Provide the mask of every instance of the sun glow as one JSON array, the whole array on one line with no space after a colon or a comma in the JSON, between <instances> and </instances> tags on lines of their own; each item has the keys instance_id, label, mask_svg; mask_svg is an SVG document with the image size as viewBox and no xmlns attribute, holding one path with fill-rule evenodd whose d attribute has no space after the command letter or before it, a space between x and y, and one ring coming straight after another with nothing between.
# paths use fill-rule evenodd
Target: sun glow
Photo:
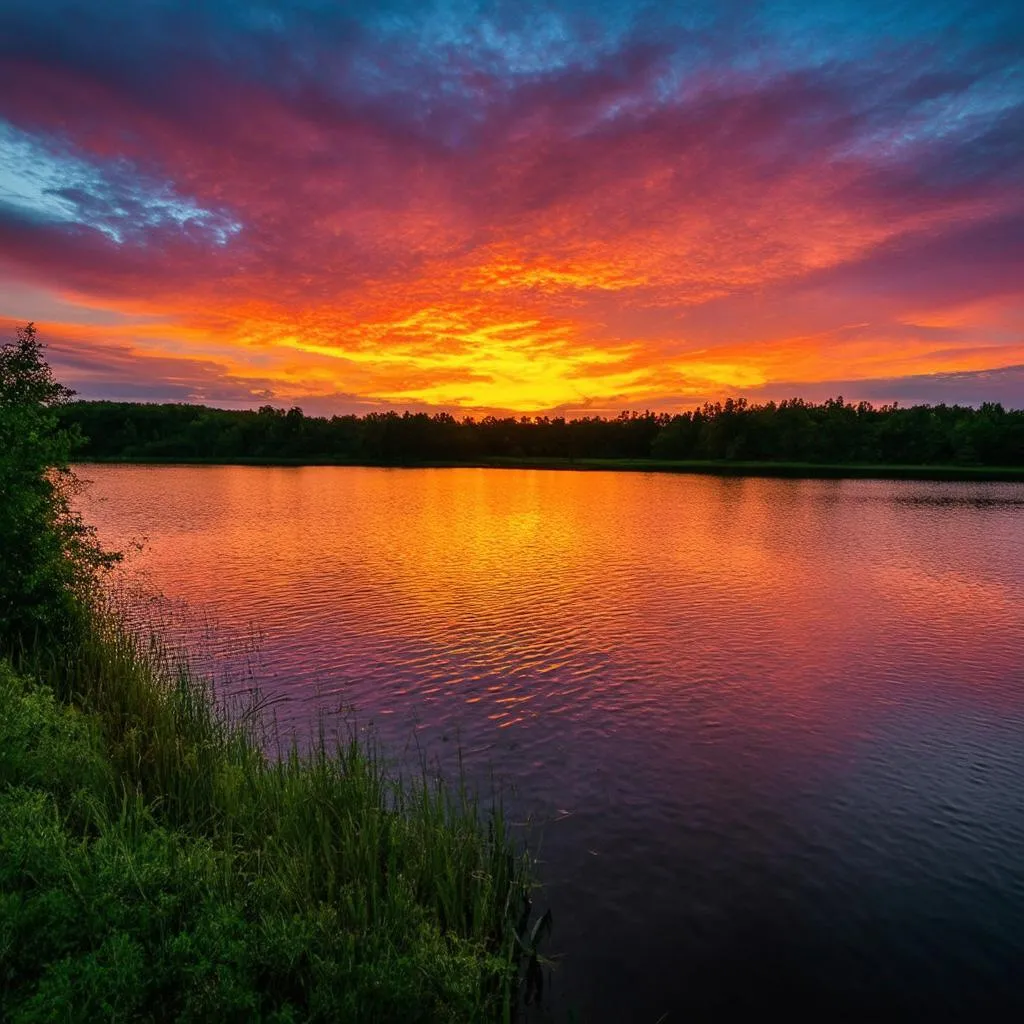
<instances>
[{"instance_id":1,"label":"sun glow","mask_svg":"<svg viewBox=\"0 0 1024 1024\"><path fill-rule=\"evenodd\" d=\"M395 38L381 41L370 24L344 39L325 27L323 50L295 40L296 67L268 77L280 53L243 23L186 67L153 39L176 38L176 25L139 35L138 61L106 76L87 52L27 52L12 78L1 61L0 143L9 157L0 171L0 315L8 325L35 319L51 342L58 370L87 397L156 398L255 405L313 403L319 411L403 407L524 413L684 407L737 394L763 398L844 393L847 398L950 397L947 375L962 374L971 395L1005 396L1024 362L1023 223L1015 131L1024 100L1002 49L959 78L926 46L897 63L857 35L862 51L825 58L792 42L813 29L799 23L754 54L731 52L732 34L709 36L688 28L686 56L673 50L679 27L667 23L643 46L615 36L596 48L570 25L558 60L524 63L477 39L460 40L455 63L408 40L409 64L395 65ZM103 43L106 33L83 17L82 45ZM135 66L155 69L132 86Z\"/></svg>"}]
</instances>

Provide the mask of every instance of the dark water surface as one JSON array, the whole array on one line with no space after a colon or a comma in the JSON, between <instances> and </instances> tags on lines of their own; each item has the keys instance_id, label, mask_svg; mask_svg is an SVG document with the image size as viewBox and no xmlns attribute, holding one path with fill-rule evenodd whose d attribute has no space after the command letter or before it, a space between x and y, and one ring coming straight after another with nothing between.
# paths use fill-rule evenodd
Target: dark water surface
<instances>
[{"instance_id":1,"label":"dark water surface","mask_svg":"<svg viewBox=\"0 0 1024 1024\"><path fill-rule=\"evenodd\" d=\"M946 1018L1024 1006L1024 489L1021 485L861 481L802 481L591 472L89 466L85 513L109 540L147 539L130 567L143 584L218 624L210 641L224 666L250 658L258 630L258 680L285 726L311 727L319 708L351 707L395 750L411 739L445 763L459 744L473 777L491 770L515 786L514 804L533 813L555 927L552 949L564 953L548 1010L560 1020L573 1008L580 1021L677 1021L712 1011L817 1008L833 1017L915 1012Z\"/></svg>"}]
</instances>

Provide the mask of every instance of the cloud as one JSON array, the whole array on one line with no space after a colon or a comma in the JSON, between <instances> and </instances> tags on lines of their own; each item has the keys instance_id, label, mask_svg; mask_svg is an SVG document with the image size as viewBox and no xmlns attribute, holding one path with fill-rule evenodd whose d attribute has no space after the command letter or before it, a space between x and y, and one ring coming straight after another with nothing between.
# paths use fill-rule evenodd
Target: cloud
<instances>
[{"instance_id":1,"label":"cloud","mask_svg":"<svg viewBox=\"0 0 1024 1024\"><path fill-rule=\"evenodd\" d=\"M1024 20L1015 6L996 2L965 20L965 5L828 4L828 12L736 3L669 12L665 5L559 3L534 13L506 4L211 5L15 3L0 11L0 143L12 157L0 181L0 270L68 302L163 322L165 354L324 403L330 395L355 395L368 402L540 410L567 403L638 403L673 395L683 377L689 394L780 381L903 376L951 369L935 352L935 322L953 316L965 371L1023 341L1024 83L1019 46ZM138 368L158 383L172 370L150 360Z\"/></svg>"},{"instance_id":2,"label":"cloud","mask_svg":"<svg viewBox=\"0 0 1024 1024\"><path fill-rule=\"evenodd\" d=\"M842 395L847 401L869 401L876 404L957 404L978 406L987 402L998 402L1009 408L1019 408L1024 390L1024 364L977 371L964 371L862 380L832 381L809 384L797 382L777 383L751 393L755 401L768 397L778 399L798 396L817 401Z\"/></svg>"}]
</instances>

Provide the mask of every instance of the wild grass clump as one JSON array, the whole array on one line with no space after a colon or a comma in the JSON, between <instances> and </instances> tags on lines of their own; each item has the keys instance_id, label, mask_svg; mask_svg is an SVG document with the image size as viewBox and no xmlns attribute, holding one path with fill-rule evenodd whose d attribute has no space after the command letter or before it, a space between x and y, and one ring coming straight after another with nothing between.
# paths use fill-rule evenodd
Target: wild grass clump
<instances>
[{"instance_id":1,"label":"wild grass clump","mask_svg":"<svg viewBox=\"0 0 1024 1024\"><path fill-rule=\"evenodd\" d=\"M122 1020L415 1022L509 1020L516 1004L529 903L529 863L509 836L500 809L484 812L462 786L449 788L425 773L413 779L394 778L377 752L354 742L332 746L322 735L310 753L265 754L256 718L229 717L188 670L165 657L158 644L143 646L103 603L96 575L104 560L56 490L40 485L32 501L55 500L31 548L19 553L18 574L0 577L0 1018L14 1022ZM33 405L0 377L0 418L32 422ZM11 473L0 460L0 490L5 498L32 475L24 458ZM35 335L19 338L24 365L30 364ZM43 406L37 439L54 427ZM71 568L50 564L55 559L78 560ZM54 468L31 456L47 475Z\"/></svg>"},{"instance_id":2,"label":"wild grass clump","mask_svg":"<svg viewBox=\"0 0 1024 1024\"><path fill-rule=\"evenodd\" d=\"M98 618L92 641L73 664L54 664L42 674L48 685L0 669L0 1018L13 1021L132 1019L455 1021L508 1018L514 1004L520 958L514 927L528 898L527 862L515 854L499 811L485 818L464 789L451 790L425 776L403 782L388 777L382 762L354 743L269 760L250 731L228 722L187 674L139 647L111 621Z\"/></svg>"}]
</instances>

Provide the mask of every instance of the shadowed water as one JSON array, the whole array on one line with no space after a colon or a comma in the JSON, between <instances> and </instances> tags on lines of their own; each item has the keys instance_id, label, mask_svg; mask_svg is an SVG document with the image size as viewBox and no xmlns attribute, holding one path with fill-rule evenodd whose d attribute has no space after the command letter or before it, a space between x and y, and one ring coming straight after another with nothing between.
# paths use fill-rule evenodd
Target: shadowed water
<instances>
[{"instance_id":1,"label":"shadowed water","mask_svg":"<svg viewBox=\"0 0 1024 1024\"><path fill-rule=\"evenodd\" d=\"M1024 1004L1024 486L864 481L802 481L587 472L89 466L84 513L113 544L146 538L130 569L144 586L215 622L213 652L225 665L250 661L254 629L259 632L258 680L283 725L309 729L321 708L351 708L396 750L415 733L420 747L447 764L459 745L475 778L493 771L516 787L515 804L546 824L535 832L556 926L552 948L565 954L546 1007L558 1020L574 1009L580 1021L678 1021L698 1010L817 1007L835 1015L917 1011L942 1016Z\"/></svg>"}]
</instances>

